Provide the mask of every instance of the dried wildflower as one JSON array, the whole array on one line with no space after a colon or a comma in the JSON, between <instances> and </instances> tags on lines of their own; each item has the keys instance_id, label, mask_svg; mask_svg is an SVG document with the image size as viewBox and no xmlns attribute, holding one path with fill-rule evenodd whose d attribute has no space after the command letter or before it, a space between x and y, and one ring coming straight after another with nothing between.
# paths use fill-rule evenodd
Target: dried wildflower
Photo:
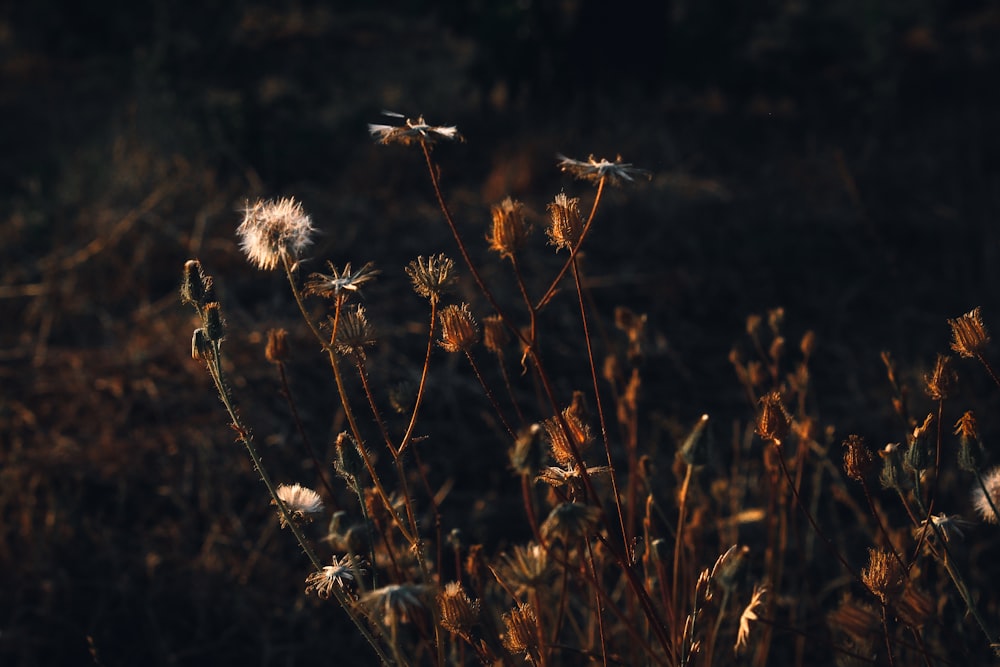
<instances>
[{"instance_id":1,"label":"dried wildflower","mask_svg":"<svg viewBox=\"0 0 1000 667\"><path fill-rule=\"evenodd\" d=\"M885 605L892 603L903 591L906 583L905 568L898 559L888 552L881 549L869 548L869 563L867 568L862 569L861 578L866 587Z\"/></svg>"},{"instance_id":2,"label":"dried wildflower","mask_svg":"<svg viewBox=\"0 0 1000 667\"><path fill-rule=\"evenodd\" d=\"M503 553L499 556L501 561L498 570L504 581L510 583L518 594L546 586L551 576L552 572L546 551L542 546L529 542L526 546L515 545L512 551Z\"/></svg>"},{"instance_id":3,"label":"dried wildflower","mask_svg":"<svg viewBox=\"0 0 1000 667\"><path fill-rule=\"evenodd\" d=\"M844 456L844 469L848 477L853 480L861 482L873 464L874 458L862 437L853 434L848 436L843 445L846 449Z\"/></svg>"},{"instance_id":4,"label":"dried wildflower","mask_svg":"<svg viewBox=\"0 0 1000 667\"><path fill-rule=\"evenodd\" d=\"M808 330L803 336L800 342L800 350L805 360L809 359L814 351L816 346L816 335L814 331Z\"/></svg>"},{"instance_id":5,"label":"dried wildflower","mask_svg":"<svg viewBox=\"0 0 1000 667\"><path fill-rule=\"evenodd\" d=\"M777 445L781 444L789 429L790 417L782 402L779 392L775 391L763 396L760 400L760 411L757 422L756 432L764 439Z\"/></svg>"},{"instance_id":6,"label":"dried wildflower","mask_svg":"<svg viewBox=\"0 0 1000 667\"><path fill-rule=\"evenodd\" d=\"M405 117L403 126L397 126L381 124L369 124L368 128L371 135L380 144L398 143L404 145L419 143L430 145L441 139L463 141L462 137L454 126L432 126L427 124L422 115L415 120ZM384 112L384 114L391 117L404 118L402 115L390 112Z\"/></svg>"},{"instance_id":7,"label":"dried wildflower","mask_svg":"<svg viewBox=\"0 0 1000 667\"><path fill-rule=\"evenodd\" d=\"M506 327L501 317L497 315L485 317L483 323L483 342L485 347L491 352L499 356L503 356L503 349L510 341L510 336Z\"/></svg>"},{"instance_id":8,"label":"dried wildflower","mask_svg":"<svg viewBox=\"0 0 1000 667\"><path fill-rule=\"evenodd\" d=\"M523 209L523 204L507 196L501 203L492 207L492 233L487 238L491 249L499 253L501 257L514 258L516 253L524 244L530 231L530 227L524 218Z\"/></svg>"},{"instance_id":9,"label":"dried wildflower","mask_svg":"<svg viewBox=\"0 0 1000 667\"><path fill-rule=\"evenodd\" d=\"M550 223L546 231L551 245L564 249L571 250L577 245L583 233L584 223L579 210L579 198L568 198L565 193L559 193L547 207Z\"/></svg>"},{"instance_id":10,"label":"dried wildflower","mask_svg":"<svg viewBox=\"0 0 1000 667\"><path fill-rule=\"evenodd\" d=\"M404 585L389 585L371 591L363 595L360 600L361 605L373 612L381 613L383 624L388 627L394 627L401 623L411 623L421 614L427 611L426 597L429 591L429 587L425 585L402 584Z\"/></svg>"},{"instance_id":11,"label":"dried wildflower","mask_svg":"<svg viewBox=\"0 0 1000 667\"><path fill-rule=\"evenodd\" d=\"M563 468L550 466L542 469L536 480L546 483L555 488L560 488L576 482L582 478L579 468ZM611 474L612 468L608 466L594 466L586 468L586 472L588 476L593 477L598 475Z\"/></svg>"},{"instance_id":12,"label":"dried wildflower","mask_svg":"<svg viewBox=\"0 0 1000 667\"><path fill-rule=\"evenodd\" d=\"M915 472L920 472L926 469L930 465L932 456L932 450L930 440L930 427L933 420L933 415L929 414L921 426L915 428L911 437L904 459L904 465L909 469Z\"/></svg>"},{"instance_id":13,"label":"dried wildflower","mask_svg":"<svg viewBox=\"0 0 1000 667\"><path fill-rule=\"evenodd\" d=\"M374 268L374 263L368 262L356 271L352 271L351 263L347 263L342 270L338 270L334 264L328 261L327 265L331 274L312 273L305 285L305 293L335 300L342 300L350 293L360 293L360 286L374 279L380 272Z\"/></svg>"},{"instance_id":14,"label":"dried wildflower","mask_svg":"<svg viewBox=\"0 0 1000 667\"><path fill-rule=\"evenodd\" d=\"M465 637L469 636L474 625L477 621L480 608L479 600L473 600L467 595L460 582L454 581L447 584L437 597L438 606L440 611L441 625L450 632Z\"/></svg>"},{"instance_id":15,"label":"dried wildflower","mask_svg":"<svg viewBox=\"0 0 1000 667\"><path fill-rule=\"evenodd\" d=\"M947 398L953 390L958 378L957 374L951 366L951 357L946 355L938 354L936 360L934 370L929 374L924 375L925 388L926 392L933 400L941 401Z\"/></svg>"},{"instance_id":16,"label":"dried wildflower","mask_svg":"<svg viewBox=\"0 0 1000 667\"><path fill-rule=\"evenodd\" d=\"M463 352L468 350L478 341L479 333L475 320L472 315L467 304L463 303L460 307L453 305L443 308L439 314L439 319L441 326L441 339L439 343L442 348L449 352Z\"/></svg>"},{"instance_id":17,"label":"dried wildflower","mask_svg":"<svg viewBox=\"0 0 1000 667\"><path fill-rule=\"evenodd\" d=\"M600 510L596 507L574 502L566 502L559 505L554 508L541 526L541 533L544 540L559 539L566 545L574 541L586 538L595 531L600 519Z\"/></svg>"},{"instance_id":18,"label":"dried wildflower","mask_svg":"<svg viewBox=\"0 0 1000 667\"><path fill-rule=\"evenodd\" d=\"M513 654L524 654L530 658L538 649L538 635L536 631L537 618L534 608L528 603L521 603L517 608L508 613L503 614L502 619L506 629L502 639L504 647Z\"/></svg>"},{"instance_id":19,"label":"dried wildflower","mask_svg":"<svg viewBox=\"0 0 1000 667\"><path fill-rule=\"evenodd\" d=\"M346 555L341 558L332 557L332 565L322 567L322 571L314 572L307 577L305 593L314 592L322 599L328 599L334 587L346 590L350 584L356 580L356 575L364 573L364 569L354 567L351 556Z\"/></svg>"},{"instance_id":20,"label":"dried wildflower","mask_svg":"<svg viewBox=\"0 0 1000 667\"><path fill-rule=\"evenodd\" d=\"M449 290L456 278L453 272L454 262L443 253L425 258L421 256L409 263L405 270L410 279L417 294L428 299L433 303L437 303L443 294Z\"/></svg>"},{"instance_id":21,"label":"dried wildflower","mask_svg":"<svg viewBox=\"0 0 1000 667\"><path fill-rule=\"evenodd\" d=\"M576 178L597 183L605 179L611 185L620 185L623 181L634 182L637 177L651 178L651 174L645 170L635 167L630 163L623 163L621 156L617 156L615 161L611 162L606 159L596 160L593 155L589 156L587 161L580 161L558 154L559 166L562 171L571 173Z\"/></svg>"},{"instance_id":22,"label":"dried wildflower","mask_svg":"<svg viewBox=\"0 0 1000 667\"><path fill-rule=\"evenodd\" d=\"M350 484L356 485L358 480L365 470L364 461L353 438L346 432L341 432L335 439L335 458L333 464L336 472Z\"/></svg>"},{"instance_id":23,"label":"dried wildflower","mask_svg":"<svg viewBox=\"0 0 1000 667\"><path fill-rule=\"evenodd\" d=\"M981 356L990 340L988 333L982 320L980 306L956 319L948 320L952 332L953 340L950 348L963 357L970 358Z\"/></svg>"},{"instance_id":24,"label":"dried wildflower","mask_svg":"<svg viewBox=\"0 0 1000 667\"><path fill-rule=\"evenodd\" d=\"M971 472L978 472L982 467L985 457L985 450L978 433L976 420L973 411L966 411L956 424L955 432L960 438L958 458L959 468Z\"/></svg>"},{"instance_id":25,"label":"dried wildflower","mask_svg":"<svg viewBox=\"0 0 1000 667\"><path fill-rule=\"evenodd\" d=\"M938 536L946 542L951 542L954 538L964 539L964 534L963 530L972 527L974 524L961 518L959 515L945 515L943 512L938 514L929 516L930 524L933 529L933 535ZM917 526L912 529L915 536L924 532L924 527L927 523L926 518Z\"/></svg>"},{"instance_id":26,"label":"dried wildflower","mask_svg":"<svg viewBox=\"0 0 1000 667\"><path fill-rule=\"evenodd\" d=\"M883 488L896 490L901 492L909 488L910 480L903 468L903 455L902 446L898 443L889 443L883 449L879 450L879 455L883 460L880 480Z\"/></svg>"},{"instance_id":27,"label":"dried wildflower","mask_svg":"<svg viewBox=\"0 0 1000 667\"><path fill-rule=\"evenodd\" d=\"M313 515L323 512L323 502L318 493L297 483L293 485L279 485L277 489L277 496L284 505L289 515L290 519L299 523L306 523L312 520ZM287 524L284 514L279 512L282 528Z\"/></svg>"},{"instance_id":28,"label":"dried wildflower","mask_svg":"<svg viewBox=\"0 0 1000 667\"><path fill-rule=\"evenodd\" d=\"M287 331L281 328L277 329L269 329L267 336L267 341L265 349L265 356L268 361L272 363L278 364L282 363L288 359L289 353L287 342Z\"/></svg>"},{"instance_id":29,"label":"dried wildflower","mask_svg":"<svg viewBox=\"0 0 1000 667\"><path fill-rule=\"evenodd\" d=\"M568 468L576 464L578 455L582 456L592 443L594 439L590 427L582 421L578 412L573 410L571 406L563 411L562 415L565 428L557 417L544 420L542 424L548 439L553 458L561 465Z\"/></svg>"},{"instance_id":30,"label":"dried wildflower","mask_svg":"<svg viewBox=\"0 0 1000 667\"><path fill-rule=\"evenodd\" d=\"M750 631L750 622L758 620L757 610L761 605L763 601L763 597L767 592L767 587L763 586L755 585L750 602L742 613L740 618L737 639L734 646L734 651L738 655L742 649L748 646Z\"/></svg>"},{"instance_id":31,"label":"dried wildflower","mask_svg":"<svg viewBox=\"0 0 1000 667\"><path fill-rule=\"evenodd\" d=\"M709 459L709 433L707 429L709 418L708 414L703 414L681 446L680 455L686 464L690 466L702 466L707 464Z\"/></svg>"},{"instance_id":32,"label":"dried wildflower","mask_svg":"<svg viewBox=\"0 0 1000 667\"><path fill-rule=\"evenodd\" d=\"M246 207L243 220L237 230L241 248L251 263L263 270L272 270L285 260L298 258L302 251L312 243L312 234L316 231L301 205L292 198L284 198L277 200L259 200L255 203Z\"/></svg>"},{"instance_id":33,"label":"dried wildflower","mask_svg":"<svg viewBox=\"0 0 1000 667\"><path fill-rule=\"evenodd\" d=\"M982 487L975 489L972 496L974 506L979 515L988 523L996 524L1000 523L1000 516L997 512L1000 507L1000 467L995 467L981 478Z\"/></svg>"},{"instance_id":34,"label":"dried wildflower","mask_svg":"<svg viewBox=\"0 0 1000 667\"><path fill-rule=\"evenodd\" d=\"M367 319L364 306L358 305L341 313L333 339L337 352L344 356L351 355L362 360L365 356L364 349L376 342L375 333L373 328ZM334 318L330 318L331 326Z\"/></svg>"}]
</instances>

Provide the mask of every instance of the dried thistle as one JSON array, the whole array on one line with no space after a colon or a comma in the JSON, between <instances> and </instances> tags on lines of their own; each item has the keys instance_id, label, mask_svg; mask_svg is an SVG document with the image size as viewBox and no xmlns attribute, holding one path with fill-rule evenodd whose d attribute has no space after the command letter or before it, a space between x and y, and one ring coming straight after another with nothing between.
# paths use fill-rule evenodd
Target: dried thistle
<instances>
[{"instance_id":1,"label":"dried thistle","mask_svg":"<svg viewBox=\"0 0 1000 667\"><path fill-rule=\"evenodd\" d=\"M502 617L506 630L502 638L503 645L512 654L524 654L530 658L536 654L538 650L537 617L534 609L530 603L520 603L518 607L503 615Z\"/></svg>"},{"instance_id":2,"label":"dried thistle","mask_svg":"<svg viewBox=\"0 0 1000 667\"><path fill-rule=\"evenodd\" d=\"M404 145L419 143L427 145L433 144L442 139L464 141L455 126L432 126L426 123L422 115L414 120L392 112L382 112L387 116L399 118L404 118L404 124L400 126L381 124L369 124L368 128L371 135L380 144L398 143Z\"/></svg>"},{"instance_id":3,"label":"dried thistle","mask_svg":"<svg viewBox=\"0 0 1000 667\"><path fill-rule=\"evenodd\" d=\"M338 270L334 264L328 261L327 265L331 274L312 273L305 285L306 294L310 294L334 300L343 300L348 294L360 293L360 286L374 279L381 271L374 269L374 263L368 262L356 271L352 271L351 263L347 263L342 270Z\"/></svg>"},{"instance_id":4,"label":"dried thistle","mask_svg":"<svg viewBox=\"0 0 1000 667\"><path fill-rule=\"evenodd\" d=\"M990 337L982 320L980 306L958 318L948 320L952 332L953 340L950 348L964 358L977 358L981 356L990 340Z\"/></svg>"},{"instance_id":5,"label":"dried thistle","mask_svg":"<svg viewBox=\"0 0 1000 667\"><path fill-rule=\"evenodd\" d=\"M460 582L454 581L446 584L443 590L438 593L437 599L442 627L454 634L464 637L471 637L471 631L478 619L480 604L478 600L473 600L467 595Z\"/></svg>"},{"instance_id":6,"label":"dried thistle","mask_svg":"<svg viewBox=\"0 0 1000 667\"><path fill-rule=\"evenodd\" d=\"M364 307L360 305L356 306L343 312L340 316L333 341L338 353L346 356L351 355L358 359L365 359L365 348L372 345L376 342L374 329L367 319ZM331 326L334 318L330 318Z\"/></svg>"},{"instance_id":7,"label":"dried thistle","mask_svg":"<svg viewBox=\"0 0 1000 667\"><path fill-rule=\"evenodd\" d=\"M523 204L507 196L501 203L492 207L492 233L487 238L491 249L499 253L501 257L514 258L516 253L524 244L530 231L530 227L524 218L523 209Z\"/></svg>"},{"instance_id":8,"label":"dried thistle","mask_svg":"<svg viewBox=\"0 0 1000 667\"><path fill-rule=\"evenodd\" d=\"M559 166L562 171L570 173L576 178L596 183L606 179L609 184L617 186L624 182L634 182L637 177L644 177L648 180L652 177L648 171L635 167L630 163L624 163L620 155L612 162L606 159L596 160L592 154L586 161L580 161L558 154Z\"/></svg>"},{"instance_id":9,"label":"dried thistle","mask_svg":"<svg viewBox=\"0 0 1000 667\"><path fill-rule=\"evenodd\" d=\"M869 563L867 568L862 569L861 578L866 587L880 600L883 605L888 605L895 601L905 588L906 582L906 572L905 568L898 559L888 552L881 549L869 548Z\"/></svg>"},{"instance_id":10,"label":"dried thistle","mask_svg":"<svg viewBox=\"0 0 1000 667\"><path fill-rule=\"evenodd\" d=\"M199 260L193 259L185 262L181 287L181 301L185 304L192 304L198 307L204 306L207 302L216 300L214 298L206 299L207 286L211 284L211 278L205 274Z\"/></svg>"},{"instance_id":11,"label":"dried thistle","mask_svg":"<svg viewBox=\"0 0 1000 667\"><path fill-rule=\"evenodd\" d=\"M321 498L318 493L297 483L293 485L279 485L276 492L279 500L284 504L291 520L300 523L307 523L311 521L314 515L321 513L324 506ZM287 526L284 514L279 511L279 516L282 527ZM272 499L272 505L276 503Z\"/></svg>"},{"instance_id":12,"label":"dried thistle","mask_svg":"<svg viewBox=\"0 0 1000 667\"><path fill-rule=\"evenodd\" d=\"M421 256L407 264L406 271L412 282L414 290L420 295L428 299L433 303L437 303L443 294L448 291L457 278L453 272L454 262L443 253L425 258Z\"/></svg>"},{"instance_id":13,"label":"dried thistle","mask_svg":"<svg viewBox=\"0 0 1000 667\"><path fill-rule=\"evenodd\" d=\"M860 482L864 480L865 476L872 466L874 462L874 458L863 438L853 434L848 436L843 445L846 449L844 456L844 468L845 472L850 479Z\"/></svg>"},{"instance_id":14,"label":"dried thistle","mask_svg":"<svg viewBox=\"0 0 1000 667\"><path fill-rule=\"evenodd\" d=\"M577 461L576 454L582 455L590 447L594 440L592 432L589 426L582 421L580 412L571 406L563 410L562 416L565 428L558 418L554 417L544 420L542 424L548 439L553 458L561 465L568 468L574 466Z\"/></svg>"},{"instance_id":15,"label":"dried thistle","mask_svg":"<svg viewBox=\"0 0 1000 667\"><path fill-rule=\"evenodd\" d=\"M411 623L420 615L428 611L426 599L430 589L425 585L403 584L386 586L370 591L361 597L360 604L371 611L381 613L381 619L384 625L391 628L396 626L400 623Z\"/></svg>"},{"instance_id":16,"label":"dried thistle","mask_svg":"<svg viewBox=\"0 0 1000 667\"><path fill-rule=\"evenodd\" d=\"M468 350L479 340L479 333L478 328L467 304L463 303L459 306L451 305L444 308L439 314L439 319L441 326L441 339L439 343L442 348L449 352L463 352Z\"/></svg>"},{"instance_id":17,"label":"dried thistle","mask_svg":"<svg viewBox=\"0 0 1000 667\"><path fill-rule=\"evenodd\" d=\"M547 207L550 220L549 225L546 231L551 245L564 249L571 250L577 245L583 233L584 223L579 210L579 198L568 198L565 193L559 193Z\"/></svg>"},{"instance_id":18,"label":"dried thistle","mask_svg":"<svg viewBox=\"0 0 1000 667\"><path fill-rule=\"evenodd\" d=\"M938 354L936 360L934 370L929 374L925 374L924 378L926 394L936 401L941 401L946 399L950 395L953 390L958 378L957 374L951 366L951 357L946 355Z\"/></svg>"},{"instance_id":19,"label":"dried thistle","mask_svg":"<svg viewBox=\"0 0 1000 667\"><path fill-rule=\"evenodd\" d=\"M783 404L779 392L775 391L763 396L760 400L760 412L758 416L756 433L764 439L778 445L782 443L788 431L791 418Z\"/></svg>"},{"instance_id":20,"label":"dried thistle","mask_svg":"<svg viewBox=\"0 0 1000 667\"><path fill-rule=\"evenodd\" d=\"M301 205L292 198L283 198L278 200L259 200L252 205L248 204L244 211L244 218L237 230L241 248L251 263L263 270L272 270L286 259L297 259L303 250L312 243L312 234L316 231Z\"/></svg>"}]
</instances>

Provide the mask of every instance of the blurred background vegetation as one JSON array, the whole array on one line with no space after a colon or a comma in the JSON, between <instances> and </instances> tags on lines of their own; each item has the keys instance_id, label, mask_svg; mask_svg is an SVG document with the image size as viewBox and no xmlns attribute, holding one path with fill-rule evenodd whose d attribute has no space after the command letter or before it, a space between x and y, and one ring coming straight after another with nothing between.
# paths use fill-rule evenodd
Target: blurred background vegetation
<instances>
[{"instance_id":1,"label":"blurred background vegetation","mask_svg":"<svg viewBox=\"0 0 1000 667\"><path fill-rule=\"evenodd\" d=\"M987 324L1000 327L1000 132L1000 3L993 1L798 1L678 0L660 3L538 0L450 2L146 2L37 0L0 7L0 601L0 663L14 665L306 664L359 648L336 609L302 596L305 564L292 541L279 534L259 483L232 437L203 369L189 358L192 318L176 299L182 262L197 255L215 276L230 323L234 374L281 478L309 475L263 355L262 337L270 326L295 326L295 313L279 278L249 268L232 239L243 203L259 196L295 195L324 232L315 255L338 262L375 260L387 275L367 298L393 307L397 332L423 317L405 290L402 266L418 254L453 250L416 155L373 147L365 127L385 108L460 127L468 142L438 151L448 195L476 241L485 234L489 205L511 193L538 213L560 188L589 194L556 171L554 155L622 157L655 173L650 185L610 196L585 258L596 302L606 317L617 304L648 314L655 347L644 376L651 432L709 411L723 424L753 417L726 358L748 314L783 305L790 337L812 328L821 342L812 365L819 413L842 436L858 430L876 442L895 433L879 351L888 349L916 379L948 345L946 320L982 304ZM498 445L481 466L488 487L504 494L503 445ZM329 438L328 403L305 403L306 418L318 441ZM298 348L293 385L320 383L309 346ZM996 436L998 419L984 412L980 428ZM428 419L458 419L445 407Z\"/></svg>"}]
</instances>

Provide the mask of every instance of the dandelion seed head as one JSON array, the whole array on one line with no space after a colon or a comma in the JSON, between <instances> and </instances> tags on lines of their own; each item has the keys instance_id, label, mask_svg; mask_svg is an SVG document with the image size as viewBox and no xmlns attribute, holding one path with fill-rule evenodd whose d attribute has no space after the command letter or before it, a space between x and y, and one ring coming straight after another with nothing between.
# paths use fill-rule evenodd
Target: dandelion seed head
<instances>
[{"instance_id":1,"label":"dandelion seed head","mask_svg":"<svg viewBox=\"0 0 1000 667\"><path fill-rule=\"evenodd\" d=\"M995 467L981 477L985 488L985 494L982 488L975 488L972 497L974 507L982 519L988 523L995 524L1000 523L1000 518L997 514L997 509L1000 509L1000 467Z\"/></svg>"},{"instance_id":2,"label":"dandelion seed head","mask_svg":"<svg viewBox=\"0 0 1000 667\"><path fill-rule=\"evenodd\" d=\"M315 231L310 218L304 211L301 205L292 198L284 198L277 200L259 200L252 205L248 204L244 211L244 218L237 230L241 248L251 263L263 270L272 270L286 259L296 259L312 242L312 235Z\"/></svg>"},{"instance_id":3,"label":"dandelion seed head","mask_svg":"<svg viewBox=\"0 0 1000 667\"><path fill-rule=\"evenodd\" d=\"M308 522L312 520L313 516L322 512L324 507L323 502L319 494L313 490L296 483L292 485L279 485L277 489L277 496L285 506L294 521ZM286 520L283 514L279 513L282 526L286 526Z\"/></svg>"}]
</instances>

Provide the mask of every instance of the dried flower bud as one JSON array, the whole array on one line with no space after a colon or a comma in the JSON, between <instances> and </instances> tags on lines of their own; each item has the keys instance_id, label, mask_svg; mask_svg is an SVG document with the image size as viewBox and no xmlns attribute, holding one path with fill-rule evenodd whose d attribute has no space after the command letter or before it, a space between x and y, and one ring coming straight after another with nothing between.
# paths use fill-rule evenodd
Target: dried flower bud
<instances>
[{"instance_id":1,"label":"dried flower bud","mask_svg":"<svg viewBox=\"0 0 1000 667\"><path fill-rule=\"evenodd\" d=\"M353 438L346 432L340 432L335 441L335 454L334 467L337 473L352 485L356 484L365 470L365 465L363 459Z\"/></svg>"},{"instance_id":2,"label":"dried flower bud","mask_svg":"<svg viewBox=\"0 0 1000 667\"><path fill-rule=\"evenodd\" d=\"M905 569L901 562L888 552L880 549L870 548L869 553L869 566L861 571L862 581L873 594L885 605L890 604L896 600L903 591L906 584Z\"/></svg>"},{"instance_id":3,"label":"dried flower bud","mask_svg":"<svg viewBox=\"0 0 1000 667\"><path fill-rule=\"evenodd\" d=\"M844 456L844 468L847 475L850 479L861 482L874 462L873 456L862 437L854 434L848 436L843 445L846 449Z\"/></svg>"},{"instance_id":4,"label":"dried flower bud","mask_svg":"<svg viewBox=\"0 0 1000 667\"><path fill-rule=\"evenodd\" d=\"M204 328L198 328L193 332L191 344L191 355L193 360L206 360L211 358L213 348L211 343Z\"/></svg>"},{"instance_id":5,"label":"dried flower bud","mask_svg":"<svg viewBox=\"0 0 1000 667\"><path fill-rule=\"evenodd\" d=\"M500 316L494 315L484 318L483 323L483 341L486 348L491 352L499 356L503 356L503 348L510 343L510 335Z\"/></svg>"},{"instance_id":6,"label":"dried flower bud","mask_svg":"<svg viewBox=\"0 0 1000 667\"><path fill-rule=\"evenodd\" d=\"M952 331L953 340L950 348L963 357L970 358L981 356L990 340L988 333L982 320L980 306L958 318L948 321Z\"/></svg>"},{"instance_id":7,"label":"dried flower bud","mask_svg":"<svg viewBox=\"0 0 1000 667\"><path fill-rule=\"evenodd\" d=\"M214 342L218 342L222 340L224 336L224 324L221 312L221 305L217 302L205 304L204 309L205 329L208 339Z\"/></svg>"},{"instance_id":8,"label":"dried flower bud","mask_svg":"<svg viewBox=\"0 0 1000 667\"><path fill-rule=\"evenodd\" d=\"M543 421L542 425L548 438L550 449L554 459L561 465L568 468L575 466L577 461L577 455L581 456L589 448L593 441L593 436L590 427L581 419L578 411L573 410L572 406L563 410L562 415L565 428L556 416Z\"/></svg>"},{"instance_id":9,"label":"dried flower bud","mask_svg":"<svg viewBox=\"0 0 1000 667\"><path fill-rule=\"evenodd\" d=\"M437 597L440 612L441 624L447 631L460 636L467 637L471 635L471 631L478 618L480 605L478 600L474 601L467 595L460 582L455 581L447 583Z\"/></svg>"},{"instance_id":10,"label":"dried flower bud","mask_svg":"<svg viewBox=\"0 0 1000 667\"><path fill-rule=\"evenodd\" d=\"M192 304L198 307L205 305L205 290L207 277L204 273L200 261L196 259L186 261L184 265L181 289L181 297L182 303L188 304Z\"/></svg>"},{"instance_id":11,"label":"dried flower bud","mask_svg":"<svg viewBox=\"0 0 1000 667\"><path fill-rule=\"evenodd\" d=\"M357 304L354 308L348 309L341 314L336 329L333 341L336 347L337 352L345 356L350 355L360 360L365 358L365 348L372 345L376 342L375 333L373 328L367 319L364 307ZM333 321L331 317L331 325Z\"/></svg>"},{"instance_id":12,"label":"dried flower bud","mask_svg":"<svg viewBox=\"0 0 1000 667\"><path fill-rule=\"evenodd\" d=\"M764 439L777 445L781 444L789 429L790 418L781 400L779 392L775 391L763 396L760 400L760 411L757 422L756 432Z\"/></svg>"},{"instance_id":13,"label":"dried flower bud","mask_svg":"<svg viewBox=\"0 0 1000 667\"><path fill-rule=\"evenodd\" d=\"M783 323L784 322L785 312L783 307L778 307L768 311L767 316L769 328L774 336L780 335L780 330Z\"/></svg>"},{"instance_id":14,"label":"dried flower bud","mask_svg":"<svg viewBox=\"0 0 1000 667\"><path fill-rule=\"evenodd\" d=\"M433 303L438 302L443 294L449 290L456 278L453 272L454 262L443 253L425 258L420 256L406 267L406 271L412 282L415 291L420 295L428 299Z\"/></svg>"},{"instance_id":15,"label":"dried flower bud","mask_svg":"<svg viewBox=\"0 0 1000 667\"><path fill-rule=\"evenodd\" d=\"M812 355L815 350L816 344L816 333L812 330L808 330L803 336L800 342L800 350L805 360L808 360Z\"/></svg>"},{"instance_id":16,"label":"dried flower bud","mask_svg":"<svg viewBox=\"0 0 1000 667\"><path fill-rule=\"evenodd\" d=\"M502 637L503 646L512 654L524 654L530 658L538 653L538 636L536 630L536 614L530 603L520 603L518 607L510 612L502 615L502 619L506 629Z\"/></svg>"},{"instance_id":17,"label":"dried flower bud","mask_svg":"<svg viewBox=\"0 0 1000 667\"><path fill-rule=\"evenodd\" d=\"M903 453L900 443L889 443L878 453L882 459L882 467L880 478L883 488L895 490L901 492L909 488L910 482L909 477L903 469Z\"/></svg>"},{"instance_id":18,"label":"dried flower bud","mask_svg":"<svg viewBox=\"0 0 1000 667\"><path fill-rule=\"evenodd\" d=\"M533 476L539 468L539 439L543 429L540 425L536 423L520 430L516 439L508 454L511 467L515 472L522 475Z\"/></svg>"},{"instance_id":19,"label":"dried flower bud","mask_svg":"<svg viewBox=\"0 0 1000 667\"><path fill-rule=\"evenodd\" d=\"M451 305L444 308L439 314L439 319L441 326L441 337L440 346L448 352L463 352L468 350L478 341L479 333L476 323L469 309L468 305L464 303L460 306Z\"/></svg>"},{"instance_id":20,"label":"dried flower bud","mask_svg":"<svg viewBox=\"0 0 1000 667\"><path fill-rule=\"evenodd\" d=\"M582 235L584 224L579 211L579 198L568 198L564 193L559 193L547 208L550 218L550 223L547 231L550 241L557 249L561 248L571 250L576 246Z\"/></svg>"},{"instance_id":21,"label":"dried flower bud","mask_svg":"<svg viewBox=\"0 0 1000 667\"><path fill-rule=\"evenodd\" d=\"M960 444L958 456L959 467L963 470L974 472L980 471L985 460L985 451L978 433L975 417L972 411L966 411L956 424L955 432L960 438Z\"/></svg>"},{"instance_id":22,"label":"dried flower bud","mask_svg":"<svg viewBox=\"0 0 1000 667\"><path fill-rule=\"evenodd\" d=\"M933 372L924 376L926 392L933 400L940 401L946 399L951 393L956 383L958 378L957 374L951 366L951 357L939 354L936 359L935 366Z\"/></svg>"},{"instance_id":23,"label":"dried flower bud","mask_svg":"<svg viewBox=\"0 0 1000 667\"><path fill-rule=\"evenodd\" d=\"M265 356L268 361L272 363L278 364L282 363L288 359L289 353L287 342L287 331L280 328L278 329L272 329L268 331L267 340L265 351Z\"/></svg>"},{"instance_id":24,"label":"dried flower bud","mask_svg":"<svg viewBox=\"0 0 1000 667\"><path fill-rule=\"evenodd\" d=\"M904 460L904 465L911 470L916 472L920 472L926 469L930 464L932 456L932 451L929 434L930 426L933 421L933 415L929 414L922 425L914 429Z\"/></svg>"},{"instance_id":25,"label":"dried flower bud","mask_svg":"<svg viewBox=\"0 0 1000 667\"><path fill-rule=\"evenodd\" d=\"M516 253L524 244L530 231L530 227L525 220L523 213L523 204L507 197L500 204L492 206L492 234L486 238L490 244L490 249L499 253L501 257L514 258Z\"/></svg>"},{"instance_id":26,"label":"dried flower bud","mask_svg":"<svg viewBox=\"0 0 1000 667\"><path fill-rule=\"evenodd\" d=\"M596 507L574 502L565 502L555 507L540 527L542 537L547 541L555 539L559 540L566 546L570 546L576 542L590 536L596 529L600 519L600 510Z\"/></svg>"}]
</instances>

